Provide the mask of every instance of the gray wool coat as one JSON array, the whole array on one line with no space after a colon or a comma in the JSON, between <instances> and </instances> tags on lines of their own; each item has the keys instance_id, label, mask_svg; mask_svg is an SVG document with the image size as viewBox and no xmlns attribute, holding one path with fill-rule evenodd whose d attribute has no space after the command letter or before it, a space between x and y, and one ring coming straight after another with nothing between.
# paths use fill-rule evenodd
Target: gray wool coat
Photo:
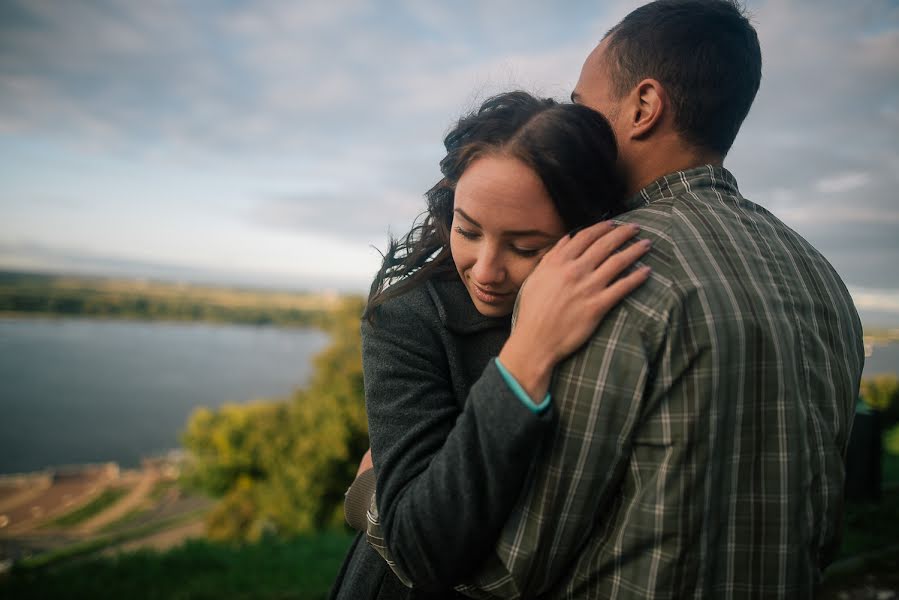
<instances>
[{"instance_id":1,"label":"gray wool coat","mask_svg":"<svg viewBox=\"0 0 899 600\"><path fill-rule=\"evenodd\" d=\"M434 278L379 307L373 324L362 323L365 393L373 460L377 477L377 502L383 531L391 557L416 586L411 590L402 586L361 534L351 549L332 592L332 598L438 598L458 596L450 589L475 571L489 555L508 516L521 493L538 449L556 420L553 407L538 416L520 402L502 378L493 361L509 334L510 318L487 318L477 311L460 279L455 275L447 279Z\"/></svg>"}]
</instances>

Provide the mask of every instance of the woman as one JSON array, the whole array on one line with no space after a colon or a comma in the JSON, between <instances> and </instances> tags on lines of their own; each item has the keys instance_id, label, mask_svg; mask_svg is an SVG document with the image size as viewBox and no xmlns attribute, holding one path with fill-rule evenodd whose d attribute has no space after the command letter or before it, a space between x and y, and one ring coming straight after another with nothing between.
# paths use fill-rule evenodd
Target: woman
<instances>
[{"instance_id":1,"label":"woman","mask_svg":"<svg viewBox=\"0 0 899 600\"><path fill-rule=\"evenodd\" d=\"M611 307L648 277L648 268L639 269L615 280L649 248L643 242L612 253L636 234L636 228L597 224L574 236L565 233L616 214L622 207L622 187L614 171L616 152L613 134L602 116L584 107L539 100L522 92L511 92L487 100L476 113L463 117L445 139L447 155L441 162L442 180L429 191L427 216L402 241L392 243L373 285L363 325L363 358L370 439L375 466L378 516L387 544L383 551L400 577L391 572L361 536L357 538L332 591L333 598L454 598L452 589L486 560L520 492L543 437L552 430L554 413L548 392L553 366L582 344ZM373 476L370 470L356 480L348 496L347 519L362 528ZM515 331L510 336L511 314L524 279Z\"/></svg>"}]
</instances>

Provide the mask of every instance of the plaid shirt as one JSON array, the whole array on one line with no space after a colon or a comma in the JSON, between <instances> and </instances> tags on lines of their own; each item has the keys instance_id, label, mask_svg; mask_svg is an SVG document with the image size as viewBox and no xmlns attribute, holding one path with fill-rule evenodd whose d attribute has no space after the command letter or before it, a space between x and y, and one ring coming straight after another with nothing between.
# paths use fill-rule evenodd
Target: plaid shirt
<instances>
[{"instance_id":1,"label":"plaid shirt","mask_svg":"<svg viewBox=\"0 0 899 600\"><path fill-rule=\"evenodd\" d=\"M650 280L610 312L588 343L557 368L552 390L560 425L549 447L538 456L534 479L511 515L491 559L475 580L458 588L476 598L810 598L839 540L846 446L863 364L862 328L849 293L832 267L813 247L766 210L741 197L733 176L723 168L707 166L667 175L641 191L621 220L638 223L654 247L643 261L654 268Z\"/></svg>"},{"instance_id":2,"label":"plaid shirt","mask_svg":"<svg viewBox=\"0 0 899 600\"><path fill-rule=\"evenodd\" d=\"M863 364L862 329L849 293L831 266L815 249L766 210L742 198L732 175L723 168L707 166L662 177L642 191L622 220L639 223L654 245L644 261L653 267L652 279L609 314L587 345L558 368L552 390L561 425L549 450L539 459L535 480L513 513L499 541L495 563L486 567L474 585L499 597L606 598L679 598L810 597L839 538L844 470L842 462Z\"/></svg>"}]
</instances>

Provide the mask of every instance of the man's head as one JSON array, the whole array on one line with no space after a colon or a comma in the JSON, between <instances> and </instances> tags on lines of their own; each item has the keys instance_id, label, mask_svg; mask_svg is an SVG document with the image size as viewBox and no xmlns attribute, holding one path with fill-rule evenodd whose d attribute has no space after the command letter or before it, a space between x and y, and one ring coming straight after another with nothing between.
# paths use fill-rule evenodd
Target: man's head
<instances>
[{"instance_id":1,"label":"man's head","mask_svg":"<svg viewBox=\"0 0 899 600\"><path fill-rule=\"evenodd\" d=\"M730 148L758 90L761 76L761 55L756 32L738 5L730 0L658 0L633 11L611 30L586 60L572 98L605 114L612 124L620 147L620 161L630 179L642 179L638 173L646 170L646 162L657 164L649 181L670 171L708 162L720 163ZM687 164L669 166L665 157L673 153L683 156Z\"/></svg>"}]
</instances>

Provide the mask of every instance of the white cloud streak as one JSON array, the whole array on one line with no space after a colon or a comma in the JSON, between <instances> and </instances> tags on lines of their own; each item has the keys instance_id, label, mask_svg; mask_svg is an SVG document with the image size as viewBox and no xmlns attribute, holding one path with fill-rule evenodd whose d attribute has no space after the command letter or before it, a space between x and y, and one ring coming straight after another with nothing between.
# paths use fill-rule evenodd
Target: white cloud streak
<instances>
[{"instance_id":1,"label":"white cloud streak","mask_svg":"<svg viewBox=\"0 0 899 600\"><path fill-rule=\"evenodd\" d=\"M820 192L829 194L849 192L863 187L871 181L871 174L863 172L847 172L819 180L815 185L815 189Z\"/></svg>"}]
</instances>

